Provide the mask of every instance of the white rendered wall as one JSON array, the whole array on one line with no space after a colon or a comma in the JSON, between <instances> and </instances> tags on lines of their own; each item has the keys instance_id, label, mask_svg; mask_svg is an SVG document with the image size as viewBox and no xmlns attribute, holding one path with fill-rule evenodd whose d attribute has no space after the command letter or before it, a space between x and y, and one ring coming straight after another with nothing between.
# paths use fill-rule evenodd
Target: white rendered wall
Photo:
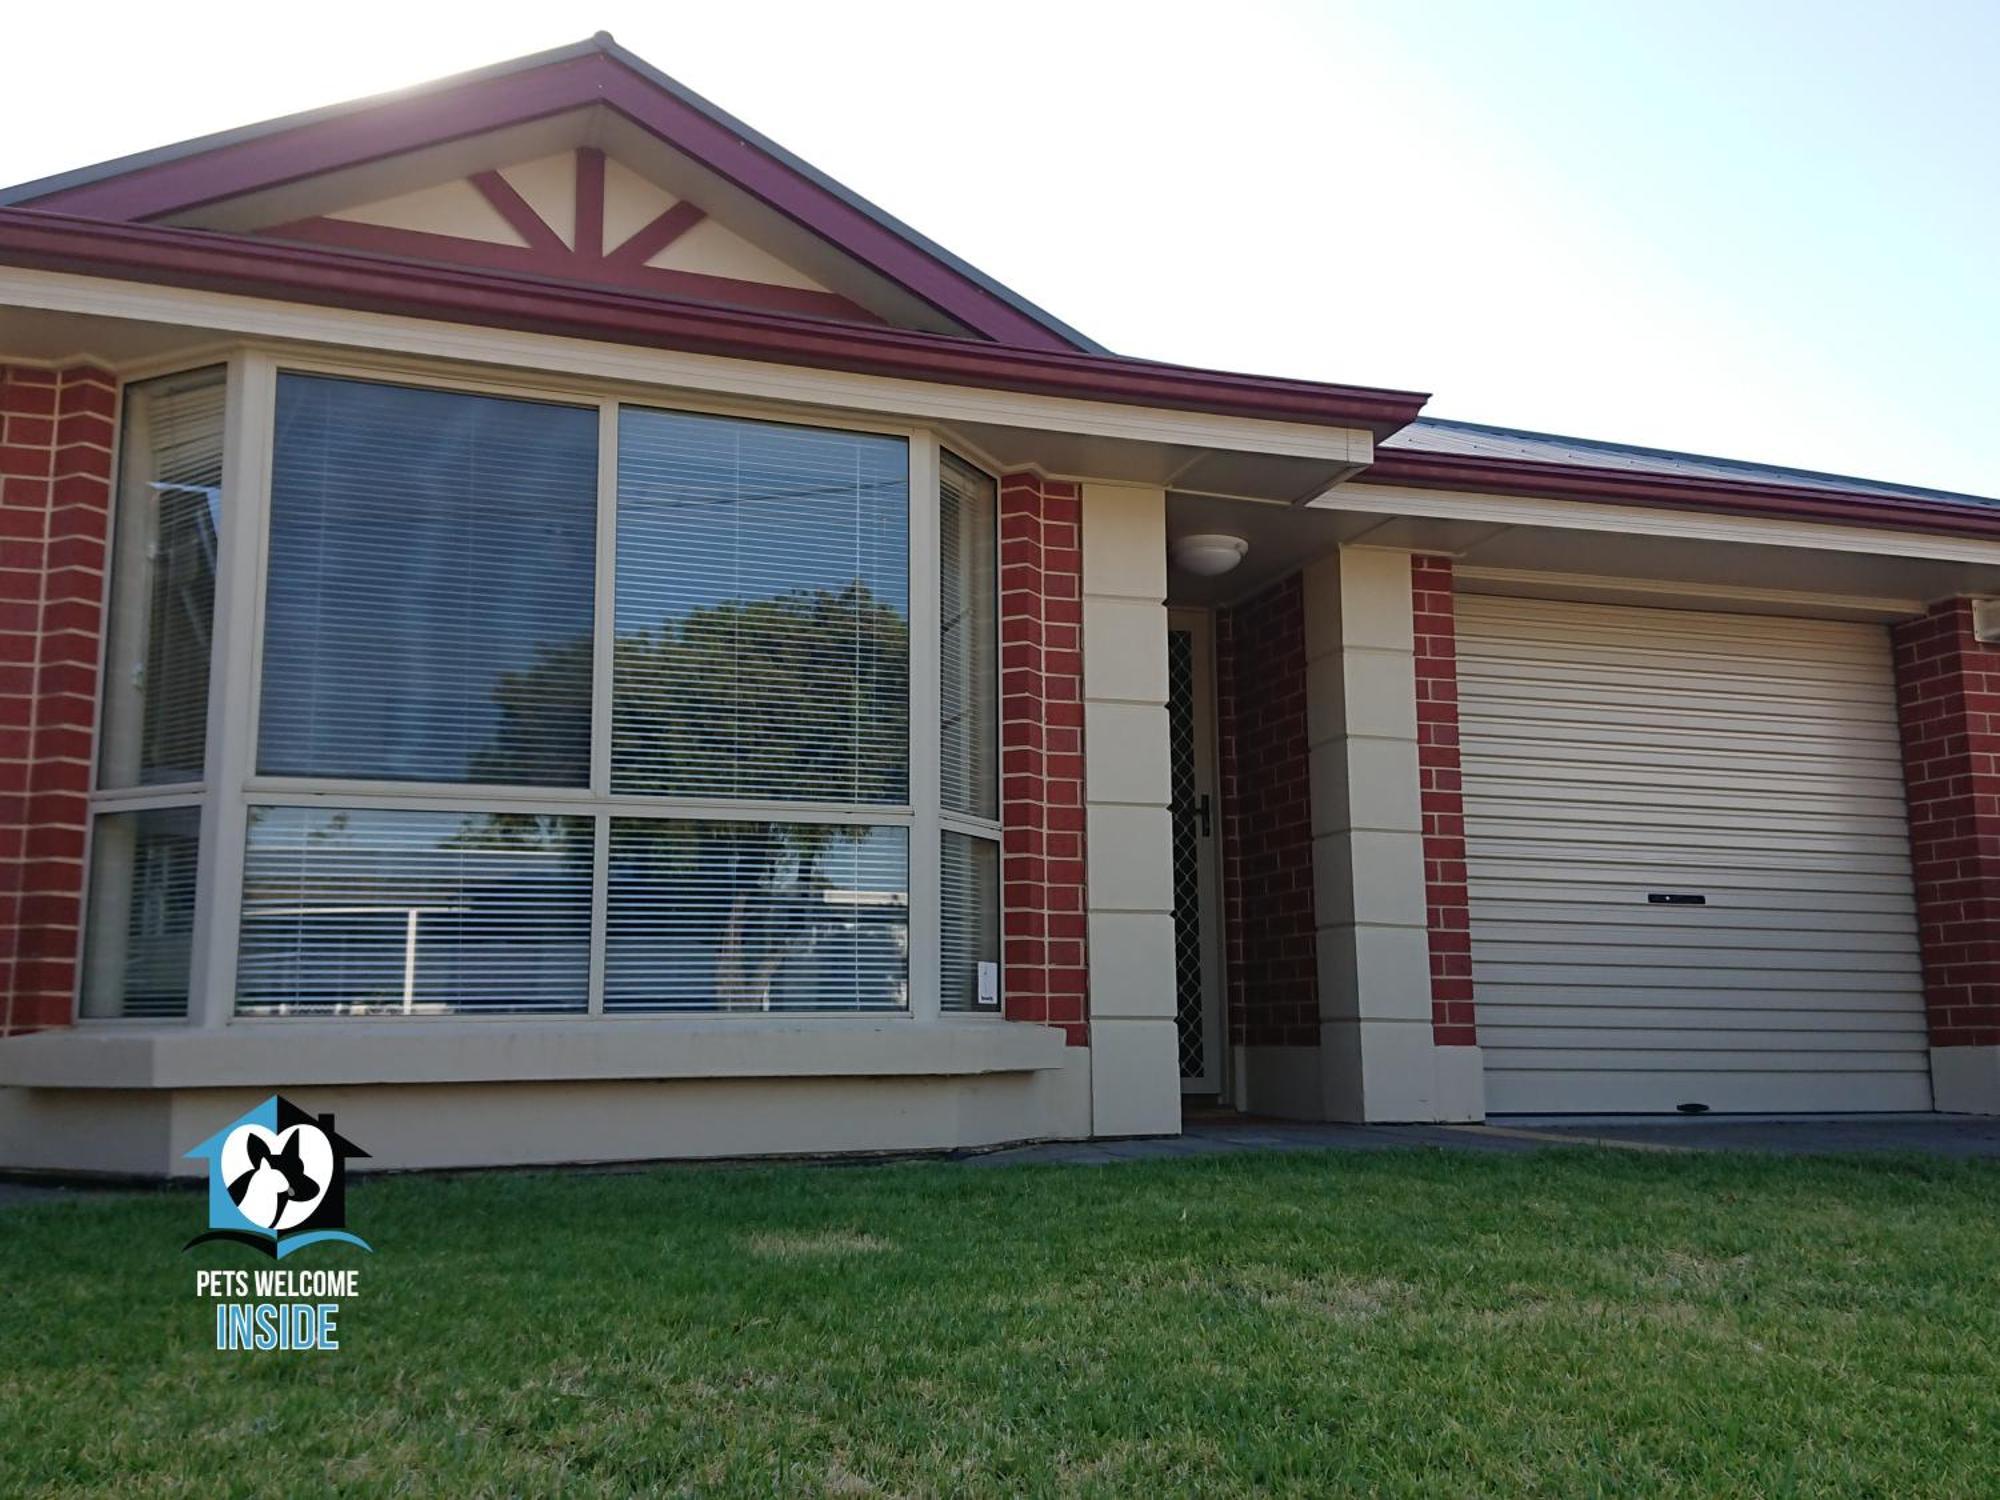
<instances>
[{"instance_id":1,"label":"white rendered wall","mask_svg":"<svg viewBox=\"0 0 2000 1500\"><path fill-rule=\"evenodd\" d=\"M1180 1083L1175 1007L1175 967L1168 748L1165 494L1160 488L1087 483L1082 487L1083 615L1090 1004L1093 1134L1100 1136L1176 1134L1180 1129Z\"/></svg>"}]
</instances>

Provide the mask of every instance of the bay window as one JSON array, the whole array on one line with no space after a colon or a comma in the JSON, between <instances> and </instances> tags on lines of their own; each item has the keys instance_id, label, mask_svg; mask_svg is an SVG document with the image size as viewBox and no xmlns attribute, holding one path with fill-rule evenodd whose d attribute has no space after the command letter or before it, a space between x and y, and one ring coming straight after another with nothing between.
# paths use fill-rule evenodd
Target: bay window
<instances>
[{"instance_id":1,"label":"bay window","mask_svg":"<svg viewBox=\"0 0 2000 1500\"><path fill-rule=\"evenodd\" d=\"M127 389L82 1007L85 1016L145 1016L254 1017L995 1012L1000 1004L997 484L921 431L860 431L587 397L458 389L340 371L282 370L253 354L233 364L227 445L220 372ZM256 513L221 526L224 448ZM213 652L201 604L221 591L236 603Z\"/></svg>"}]
</instances>

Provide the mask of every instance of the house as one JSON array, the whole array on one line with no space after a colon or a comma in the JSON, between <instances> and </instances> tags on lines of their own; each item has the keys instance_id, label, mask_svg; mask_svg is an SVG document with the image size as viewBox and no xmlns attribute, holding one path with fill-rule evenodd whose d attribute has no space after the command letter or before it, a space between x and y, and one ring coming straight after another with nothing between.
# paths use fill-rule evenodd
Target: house
<instances>
[{"instance_id":1,"label":"house","mask_svg":"<svg viewBox=\"0 0 2000 1500\"><path fill-rule=\"evenodd\" d=\"M1177 1132L1185 1098L1306 1120L1467 1121L1516 1112L2000 1110L2000 617L2000 508L1974 497L1424 418L1415 393L1206 371L1114 356L603 37L438 84L167 147L0 193L0 521L4 521L6 987L0 1039L0 1168L169 1174L197 1169L183 1154L274 1089L337 1112L379 1168L916 1148Z\"/></svg>"}]
</instances>

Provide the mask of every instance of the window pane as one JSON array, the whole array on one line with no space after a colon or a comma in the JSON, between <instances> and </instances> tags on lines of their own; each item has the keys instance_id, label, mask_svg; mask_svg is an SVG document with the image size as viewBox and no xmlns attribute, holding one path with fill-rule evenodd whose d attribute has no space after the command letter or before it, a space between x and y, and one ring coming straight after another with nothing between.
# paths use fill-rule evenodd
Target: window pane
<instances>
[{"instance_id":1,"label":"window pane","mask_svg":"<svg viewBox=\"0 0 2000 1500\"><path fill-rule=\"evenodd\" d=\"M999 1006L1000 919L999 846L992 841L944 830L941 847L941 1008L947 1011L997 1010ZM981 1001L981 965L990 966L986 998Z\"/></svg>"},{"instance_id":2,"label":"window pane","mask_svg":"<svg viewBox=\"0 0 2000 1500\"><path fill-rule=\"evenodd\" d=\"M897 1010L907 1002L908 905L906 829L614 819L611 830L605 1007L609 1010Z\"/></svg>"},{"instance_id":3,"label":"window pane","mask_svg":"<svg viewBox=\"0 0 2000 1500\"><path fill-rule=\"evenodd\" d=\"M204 770L211 635L220 524L225 373L217 368L133 385L125 390L107 634L99 782L109 789L200 781Z\"/></svg>"},{"instance_id":4,"label":"window pane","mask_svg":"<svg viewBox=\"0 0 2000 1500\"><path fill-rule=\"evenodd\" d=\"M620 414L613 785L619 792L697 797L893 804L908 801L908 445L899 439L627 407Z\"/></svg>"},{"instance_id":5,"label":"window pane","mask_svg":"<svg viewBox=\"0 0 2000 1500\"><path fill-rule=\"evenodd\" d=\"M998 819L997 493L996 481L947 453L942 456L939 508L941 575L942 674L941 691L942 794L944 807L973 816Z\"/></svg>"},{"instance_id":6,"label":"window pane","mask_svg":"<svg viewBox=\"0 0 2000 1500\"><path fill-rule=\"evenodd\" d=\"M181 1017L187 1013L199 835L200 809L190 807L114 813L97 817L92 828L91 877L80 1011L84 1017Z\"/></svg>"},{"instance_id":7,"label":"window pane","mask_svg":"<svg viewBox=\"0 0 2000 1500\"><path fill-rule=\"evenodd\" d=\"M265 807L250 809L237 1008L243 1014L409 1014L581 1011L587 1007L592 838L590 820L574 817Z\"/></svg>"},{"instance_id":8,"label":"window pane","mask_svg":"<svg viewBox=\"0 0 2000 1500\"><path fill-rule=\"evenodd\" d=\"M267 774L576 786L588 780L597 416L594 410L289 374L279 384L258 768Z\"/></svg>"}]
</instances>

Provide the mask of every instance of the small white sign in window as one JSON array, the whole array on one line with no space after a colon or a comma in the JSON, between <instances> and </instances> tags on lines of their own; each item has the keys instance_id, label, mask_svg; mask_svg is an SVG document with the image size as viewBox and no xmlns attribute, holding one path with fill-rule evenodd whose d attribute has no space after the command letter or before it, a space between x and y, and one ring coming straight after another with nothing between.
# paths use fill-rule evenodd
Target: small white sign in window
<instances>
[{"instance_id":1,"label":"small white sign in window","mask_svg":"<svg viewBox=\"0 0 2000 1500\"><path fill-rule=\"evenodd\" d=\"M977 967L977 1003L983 1006L996 1006L999 1002L999 967L997 963L982 960Z\"/></svg>"}]
</instances>

